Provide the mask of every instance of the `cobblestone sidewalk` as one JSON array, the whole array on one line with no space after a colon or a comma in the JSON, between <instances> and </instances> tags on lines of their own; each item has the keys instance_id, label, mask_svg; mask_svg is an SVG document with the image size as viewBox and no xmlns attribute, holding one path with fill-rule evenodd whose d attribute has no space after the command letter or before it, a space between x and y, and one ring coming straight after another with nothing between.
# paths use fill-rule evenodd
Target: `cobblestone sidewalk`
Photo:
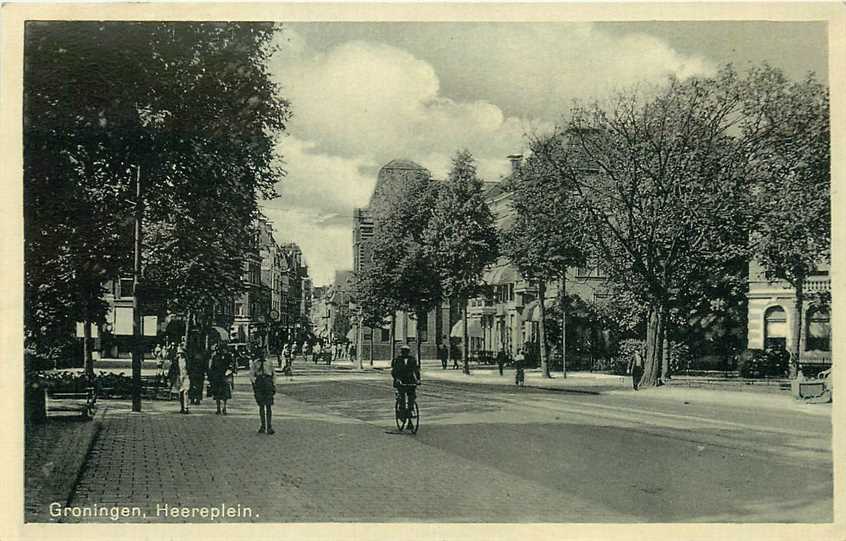
<instances>
[{"instance_id":1,"label":"cobblestone sidewalk","mask_svg":"<svg viewBox=\"0 0 846 541\"><path fill-rule=\"evenodd\" d=\"M63 521L196 522L223 520L230 522L461 521L473 520L529 521L543 517L563 504L583 521L633 520L626 516L581 499L578 495L562 492L427 445L415 436L395 433L389 393L371 398L384 407L384 418L364 421L340 414L322 405L308 404L286 396L284 383L276 397L273 437L257 433L257 415L250 393L238 389L227 416L214 415L214 406L206 401L189 415L178 415L176 402L145 402L145 413L132 414L124 404L116 404L106 412L102 430ZM95 515L97 509L126 508L140 515L116 518L72 516L87 509ZM214 518L212 508L233 515Z\"/></svg>"},{"instance_id":2,"label":"cobblestone sidewalk","mask_svg":"<svg viewBox=\"0 0 846 541\"><path fill-rule=\"evenodd\" d=\"M44 522L52 520L49 515L50 504L58 503L64 505L68 502L79 474L84 465L86 456L96 437L100 426L99 422L69 416L65 417L50 418L46 423L26 428L25 435L24 482L25 522Z\"/></svg>"}]
</instances>

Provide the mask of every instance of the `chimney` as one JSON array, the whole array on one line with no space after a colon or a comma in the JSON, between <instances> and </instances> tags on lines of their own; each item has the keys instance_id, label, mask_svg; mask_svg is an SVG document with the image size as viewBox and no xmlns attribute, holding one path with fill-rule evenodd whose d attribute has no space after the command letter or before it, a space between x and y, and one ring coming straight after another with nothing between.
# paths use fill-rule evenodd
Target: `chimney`
<instances>
[{"instance_id":1,"label":"chimney","mask_svg":"<svg viewBox=\"0 0 846 541\"><path fill-rule=\"evenodd\" d=\"M513 154L506 157L511 161L512 173L515 173L519 168L521 164L523 158L523 154Z\"/></svg>"}]
</instances>

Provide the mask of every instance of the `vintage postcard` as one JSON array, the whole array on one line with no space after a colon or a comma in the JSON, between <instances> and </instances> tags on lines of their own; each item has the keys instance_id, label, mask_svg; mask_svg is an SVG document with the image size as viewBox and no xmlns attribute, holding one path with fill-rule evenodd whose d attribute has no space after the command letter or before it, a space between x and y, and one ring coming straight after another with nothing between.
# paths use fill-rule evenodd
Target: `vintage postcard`
<instances>
[{"instance_id":1,"label":"vintage postcard","mask_svg":"<svg viewBox=\"0 0 846 541\"><path fill-rule=\"evenodd\" d=\"M129 536L335 538L709 538L842 539L842 434L834 429L839 320L837 183L843 181L844 11L843 4L234 4L8 5L3 6L4 276L8 282L3 313L5 445L4 538Z\"/></svg>"}]
</instances>

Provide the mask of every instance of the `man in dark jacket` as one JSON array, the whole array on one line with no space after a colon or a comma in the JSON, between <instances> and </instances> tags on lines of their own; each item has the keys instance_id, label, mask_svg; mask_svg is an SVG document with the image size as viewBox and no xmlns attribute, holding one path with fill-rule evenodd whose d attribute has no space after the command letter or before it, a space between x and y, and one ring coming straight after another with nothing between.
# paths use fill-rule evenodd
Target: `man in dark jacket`
<instances>
[{"instance_id":1,"label":"man in dark jacket","mask_svg":"<svg viewBox=\"0 0 846 541\"><path fill-rule=\"evenodd\" d=\"M410 354L410 347L405 344L400 347L400 355L392 361L391 374L393 381L393 385L404 397L404 402L408 411L412 410L416 397L416 391L415 386L420 383L420 362ZM412 421L408 418L408 428L412 429Z\"/></svg>"},{"instance_id":2,"label":"man in dark jacket","mask_svg":"<svg viewBox=\"0 0 846 541\"><path fill-rule=\"evenodd\" d=\"M442 341L438 348L438 354L442 365L442 369L445 370L447 369L448 359L449 354L448 349Z\"/></svg>"}]
</instances>

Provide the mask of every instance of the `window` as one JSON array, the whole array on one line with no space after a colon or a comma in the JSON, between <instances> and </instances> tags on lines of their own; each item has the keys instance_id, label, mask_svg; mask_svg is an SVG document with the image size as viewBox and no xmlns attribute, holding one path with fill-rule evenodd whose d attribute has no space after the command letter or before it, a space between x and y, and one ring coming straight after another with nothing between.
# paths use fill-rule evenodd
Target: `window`
<instances>
[{"instance_id":1,"label":"window","mask_svg":"<svg viewBox=\"0 0 846 541\"><path fill-rule=\"evenodd\" d=\"M807 319L806 338L806 351L831 351L831 338L830 315L829 311L825 308L811 308L808 313Z\"/></svg>"},{"instance_id":2,"label":"window","mask_svg":"<svg viewBox=\"0 0 846 541\"><path fill-rule=\"evenodd\" d=\"M384 328L381 329L381 342L388 342L390 339L390 329Z\"/></svg>"},{"instance_id":3,"label":"window","mask_svg":"<svg viewBox=\"0 0 846 541\"><path fill-rule=\"evenodd\" d=\"M244 310L244 304L236 301L235 306L235 315L238 316L243 316L245 315Z\"/></svg>"},{"instance_id":4,"label":"window","mask_svg":"<svg viewBox=\"0 0 846 541\"><path fill-rule=\"evenodd\" d=\"M419 329L420 337L420 342L428 342L428 317L424 316L420 322L420 331Z\"/></svg>"},{"instance_id":5,"label":"window","mask_svg":"<svg viewBox=\"0 0 846 541\"><path fill-rule=\"evenodd\" d=\"M134 288L133 290L134 280L131 278L121 278L119 286L120 288L120 297L133 297Z\"/></svg>"},{"instance_id":6,"label":"window","mask_svg":"<svg viewBox=\"0 0 846 541\"><path fill-rule=\"evenodd\" d=\"M781 306L776 306L768 309L765 314L764 345L765 349L786 349L787 324L786 313Z\"/></svg>"}]
</instances>

